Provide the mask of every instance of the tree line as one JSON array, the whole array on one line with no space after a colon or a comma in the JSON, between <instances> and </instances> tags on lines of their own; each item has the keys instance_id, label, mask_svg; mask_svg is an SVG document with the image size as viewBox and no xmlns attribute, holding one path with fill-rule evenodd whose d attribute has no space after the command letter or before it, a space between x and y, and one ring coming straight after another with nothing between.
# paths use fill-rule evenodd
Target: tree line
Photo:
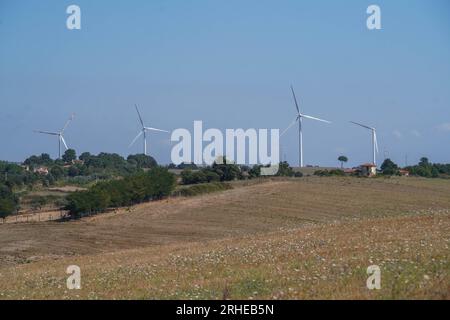
<instances>
[{"instance_id":1,"label":"tree line","mask_svg":"<svg viewBox=\"0 0 450 320\"><path fill-rule=\"evenodd\" d=\"M53 160L48 154L34 155L26 159L22 165L0 161L0 181L7 181L15 188L28 187L26 188L31 189L38 184L46 187L54 185L59 181L63 180L68 183L75 184L86 184L93 181L102 180L107 180L116 177L131 175L157 166L157 162L153 157L142 154L129 155L126 159L117 154L101 153L97 155L93 155L87 152L82 153L77 159L75 150L69 148L60 159ZM35 171L36 169L44 167L48 169L48 173L44 174Z\"/></svg>"},{"instance_id":2,"label":"tree line","mask_svg":"<svg viewBox=\"0 0 450 320\"><path fill-rule=\"evenodd\" d=\"M225 156L221 163L214 162L211 166L204 167L197 170L192 170L193 166L186 166L184 170L181 173L182 183L186 185L195 184L217 182L223 182L237 180L252 179L260 177L262 165L254 165L253 167L245 166L246 165L240 166L233 163L227 163ZM279 169L276 176L299 177L303 176L301 172L294 172L293 168L285 161L280 163L279 164Z\"/></svg>"},{"instance_id":3,"label":"tree line","mask_svg":"<svg viewBox=\"0 0 450 320\"><path fill-rule=\"evenodd\" d=\"M133 205L147 201L156 200L169 196L174 189L176 182L175 176L165 168L161 167L155 167L146 172L140 173L125 177L121 179L101 182L96 184L85 191L78 191L71 194L67 197L67 204L65 208L71 216L76 217L83 213L97 213L102 212L109 208L114 208Z\"/></svg>"}]
</instances>

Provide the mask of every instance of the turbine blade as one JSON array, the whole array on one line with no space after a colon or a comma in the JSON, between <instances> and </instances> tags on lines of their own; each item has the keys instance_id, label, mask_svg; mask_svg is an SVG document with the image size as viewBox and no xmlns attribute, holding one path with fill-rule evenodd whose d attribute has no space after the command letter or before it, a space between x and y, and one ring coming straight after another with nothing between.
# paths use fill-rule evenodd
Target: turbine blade
<instances>
[{"instance_id":1,"label":"turbine blade","mask_svg":"<svg viewBox=\"0 0 450 320\"><path fill-rule=\"evenodd\" d=\"M325 120L318 118L302 114L301 113L301 117L302 117L314 120L323 122L328 123L330 124L331 122L327 120Z\"/></svg>"},{"instance_id":2,"label":"turbine blade","mask_svg":"<svg viewBox=\"0 0 450 320\"><path fill-rule=\"evenodd\" d=\"M59 133L51 132L44 131L40 131L34 130L34 132L43 134L52 135L59 135Z\"/></svg>"},{"instance_id":3,"label":"turbine blade","mask_svg":"<svg viewBox=\"0 0 450 320\"><path fill-rule=\"evenodd\" d=\"M73 113L70 117L61 131L61 133L63 133L69 124L74 118L75 114Z\"/></svg>"},{"instance_id":4,"label":"turbine blade","mask_svg":"<svg viewBox=\"0 0 450 320\"><path fill-rule=\"evenodd\" d=\"M292 126L296 124L296 123L299 119L299 116L297 116L291 124L280 134L280 137L284 135Z\"/></svg>"},{"instance_id":5,"label":"turbine blade","mask_svg":"<svg viewBox=\"0 0 450 320\"><path fill-rule=\"evenodd\" d=\"M300 113L300 112L296 97L294 90L292 85L291 84L291 89L293 96L297 112L298 112L299 115Z\"/></svg>"},{"instance_id":6,"label":"turbine blade","mask_svg":"<svg viewBox=\"0 0 450 320\"><path fill-rule=\"evenodd\" d=\"M68 147L64 138L62 135L59 135L60 138L64 145L66 149L67 151L68 149Z\"/></svg>"},{"instance_id":7,"label":"turbine blade","mask_svg":"<svg viewBox=\"0 0 450 320\"><path fill-rule=\"evenodd\" d=\"M131 147L143 133L145 131L140 131L139 133L133 140L130 144L129 147Z\"/></svg>"},{"instance_id":8,"label":"turbine blade","mask_svg":"<svg viewBox=\"0 0 450 320\"><path fill-rule=\"evenodd\" d=\"M144 123L140 113L137 105L135 104L136 111L137 111L140 122L143 128L144 128Z\"/></svg>"},{"instance_id":9,"label":"turbine blade","mask_svg":"<svg viewBox=\"0 0 450 320\"><path fill-rule=\"evenodd\" d=\"M359 126L372 130L376 130L374 128L361 124L353 121L349 121L352 123Z\"/></svg>"},{"instance_id":10,"label":"turbine blade","mask_svg":"<svg viewBox=\"0 0 450 320\"><path fill-rule=\"evenodd\" d=\"M144 127L144 129L151 131L156 131L170 133L169 131L155 128L151 127Z\"/></svg>"}]
</instances>

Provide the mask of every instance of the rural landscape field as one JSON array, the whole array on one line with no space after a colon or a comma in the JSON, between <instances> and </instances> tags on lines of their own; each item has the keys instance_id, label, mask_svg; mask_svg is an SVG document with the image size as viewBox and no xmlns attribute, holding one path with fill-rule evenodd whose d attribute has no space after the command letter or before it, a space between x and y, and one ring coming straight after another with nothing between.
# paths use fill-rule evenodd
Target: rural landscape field
<instances>
[{"instance_id":1,"label":"rural landscape field","mask_svg":"<svg viewBox=\"0 0 450 320\"><path fill-rule=\"evenodd\" d=\"M144 204L74 221L0 224L0 297L4 299L373 299L449 299L450 289L450 179L403 178L305 177L272 179L249 183L235 182L230 190L192 197L177 197ZM82 277L82 290L67 290L66 284L68 265L80 265ZM381 269L381 290L368 290L366 286L366 268L371 265L379 265Z\"/></svg>"},{"instance_id":2,"label":"rural landscape field","mask_svg":"<svg viewBox=\"0 0 450 320\"><path fill-rule=\"evenodd\" d=\"M144 314L162 314L163 318L284 318L301 316L308 304L316 316L326 310L338 316L336 305L345 307L345 316L371 314L380 300L450 300L450 0L343 1L311 0L193 0L111 1L69 0L0 0L0 308L10 303L13 313L27 309L37 316L37 309L26 307L30 299L69 306L62 314L44 306L45 313L63 317L68 309L85 313L84 303L99 305L118 317L118 309L128 316L142 306ZM348 305L328 300L369 300L363 313L349 312ZM416 315L414 307L430 315L428 310L413 302L406 309Z\"/></svg>"}]
</instances>

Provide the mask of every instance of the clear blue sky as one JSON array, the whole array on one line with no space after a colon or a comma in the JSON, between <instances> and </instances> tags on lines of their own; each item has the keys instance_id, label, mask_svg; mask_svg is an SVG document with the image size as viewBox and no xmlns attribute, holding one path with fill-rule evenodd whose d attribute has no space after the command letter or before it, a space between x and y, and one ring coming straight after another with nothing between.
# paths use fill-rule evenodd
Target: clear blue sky
<instances>
[{"instance_id":1,"label":"clear blue sky","mask_svg":"<svg viewBox=\"0 0 450 320\"><path fill-rule=\"evenodd\" d=\"M307 121L304 130L305 164L336 165L339 154L348 155L351 165L369 161L371 157L370 133L348 123L352 119L378 128L381 159L386 155L403 165L407 154L410 163L416 163L421 156L428 156L432 162L450 162L450 2L446 0L346 1L279 1L251 0L203 1L116 1L58 0L24 1L0 0L0 159L19 161L32 154L48 153L56 157L56 139L32 133L34 129L59 130L73 111L77 116L65 134L68 144L79 152L114 152L124 155L141 152L141 144L127 148L139 128L133 104L139 104L148 125L170 130L183 127L191 130L194 120L202 120L206 128L285 128L296 114L288 86L293 83L305 113L333 120L333 125ZM171 146L168 134L150 134L149 151L160 162L169 163ZM372 4L380 5L382 15L382 31L369 31L366 27L366 8ZM283 151L289 162L296 164L298 157L296 130L291 130L282 140ZM66 7L71 4L80 5L82 14L82 30L66 30Z\"/></svg>"}]
</instances>

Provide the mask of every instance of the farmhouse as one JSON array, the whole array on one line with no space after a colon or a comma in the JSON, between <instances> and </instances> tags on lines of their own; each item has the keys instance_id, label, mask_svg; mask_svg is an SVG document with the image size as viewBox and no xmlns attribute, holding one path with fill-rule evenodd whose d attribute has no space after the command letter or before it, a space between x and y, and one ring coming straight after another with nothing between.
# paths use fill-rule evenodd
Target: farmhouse
<instances>
[{"instance_id":1,"label":"farmhouse","mask_svg":"<svg viewBox=\"0 0 450 320\"><path fill-rule=\"evenodd\" d=\"M360 165L360 174L363 176L369 176L367 177L375 176L377 172L376 171L376 165L375 165L371 163L367 163Z\"/></svg>"},{"instance_id":2,"label":"farmhouse","mask_svg":"<svg viewBox=\"0 0 450 320\"><path fill-rule=\"evenodd\" d=\"M400 169L399 172L400 176L404 176L408 177L410 174L408 170Z\"/></svg>"},{"instance_id":3,"label":"farmhouse","mask_svg":"<svg viewBox=\"0 0 450 320\"><path fill-rule=\"evenodd\" d=\"M44 167L40 167L36 168L32 171L35 173L37 173L43 175L48 175L49 171L48 168Z\"/></svg>"}]
</instances>

